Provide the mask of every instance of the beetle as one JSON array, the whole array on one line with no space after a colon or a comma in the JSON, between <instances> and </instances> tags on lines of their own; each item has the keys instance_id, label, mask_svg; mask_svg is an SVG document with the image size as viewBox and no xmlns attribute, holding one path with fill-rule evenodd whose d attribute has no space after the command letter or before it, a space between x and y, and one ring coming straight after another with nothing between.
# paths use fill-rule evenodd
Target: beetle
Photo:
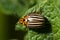
<instances>
[{"instance_id":1,"label":"beetle","mask_svg":"<svg viewBox=\"0 0 60 40\"><path fill-rule=\"evenodd\" d=\"M19 23L24 25L25 26L29 28L42 28L40 27L44 26L45 20L43 16L39 13L38 12L35 12L31 13L27 15L22 18L19 19Z\"/></svg>"}]
</instances>

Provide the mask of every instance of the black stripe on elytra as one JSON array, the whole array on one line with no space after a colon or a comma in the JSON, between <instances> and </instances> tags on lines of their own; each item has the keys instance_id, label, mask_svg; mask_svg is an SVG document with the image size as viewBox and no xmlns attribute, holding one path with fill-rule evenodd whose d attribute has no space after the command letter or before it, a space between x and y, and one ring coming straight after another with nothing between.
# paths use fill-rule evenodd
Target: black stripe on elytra
<instances>
[{"instance_id":1,"label":"black stripe on elytra","mask_svg":"<svg viewBox=\"0 0 60 40\"><path fill-rule=\"evenodd\" d=\"M43 26L41 25L27 25L29 26L33 26L31 27L36 26L36 27L39 26Z\"/></svg>"},{"instance_id":2,"label":"black stripe on elytra","mask_svg":"<svg viewBox=\"0 0 60 40\"><path fill-rule=\"evenodd\" d=\"M37 24L32 23L34 24L32 24L28 23L28 25L42 25L44 23Z\"/></svg>"}]
</instances>

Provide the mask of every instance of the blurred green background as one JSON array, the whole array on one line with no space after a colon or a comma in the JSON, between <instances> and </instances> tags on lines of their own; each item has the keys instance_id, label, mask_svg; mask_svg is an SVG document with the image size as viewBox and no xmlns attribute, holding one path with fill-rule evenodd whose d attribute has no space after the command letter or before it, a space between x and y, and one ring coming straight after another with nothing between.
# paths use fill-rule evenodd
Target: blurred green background
<instances>
[{"instance_id":1,"label":"blurred green background","mask_svg":"<svg viewBox=\"0 0 60 40\"><path fill-rule=\"evenodd\" d=\"M20 40L23 40L23 39L25 40L60 40L60 0L0 0L0 40L20 39ZM28 13L35 12L35 11L37 12L40 11L40 9L42 9L42 15L45 16L50 22L51 23L52 31L51 33L43 34L40 33L40 34L36 34L36 32L30 30L29 29L27 34L26 37L23 36L25 35L25 31L24 28L21 27L22 26L17 23L19 19L19 18L23 17L24 15L27 15ZM24 31L20 31L20 30L24 30ZM15 28L16 28L16 31ZM31 34L33 34L31 35ZM48 26L49 27L49 26ZM30 33L30 34L29 34ZM34 36L35 35L35 36ZM30 36L30 37L29 36ZM27 37L27 38L26 38ZM25 38L25 39L24 38Z\"/></svg>"}]
</instances>

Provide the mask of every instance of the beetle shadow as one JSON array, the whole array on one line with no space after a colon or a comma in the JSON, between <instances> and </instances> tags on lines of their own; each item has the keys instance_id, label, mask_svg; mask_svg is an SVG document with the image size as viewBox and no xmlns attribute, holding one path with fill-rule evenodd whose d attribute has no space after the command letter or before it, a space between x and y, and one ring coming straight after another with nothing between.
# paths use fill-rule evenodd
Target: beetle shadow
<instances>
[{"instance_id":1,"label":"beetle shadow","mask_svg":"<svg viewBox=\"0 0 60 40\"><path fill-rule=\"evenodd\" d=\"M36 29L30 28L29 29L38 33L51 33L52 31L51 23L49 22L47 18L44 17L45 21L45 25L41 28Z\"/></svg>"},{"instance_id":2,"label":"beetle shadow","mask_svg":"<svg viewBox=\"0 0 60 40\"><path fill-rule=\"evenodd\" d=\"M18 40L24 40L24 35L25 37L26 32L19 30L15 30L15 26L17 22L17 21L20 19L13 15L6 15L7 17L8 22L7 20L8 29L8 33L7 31L8 35L8 40L15 40L13 39Z\"/></svg>"}]
</instances>

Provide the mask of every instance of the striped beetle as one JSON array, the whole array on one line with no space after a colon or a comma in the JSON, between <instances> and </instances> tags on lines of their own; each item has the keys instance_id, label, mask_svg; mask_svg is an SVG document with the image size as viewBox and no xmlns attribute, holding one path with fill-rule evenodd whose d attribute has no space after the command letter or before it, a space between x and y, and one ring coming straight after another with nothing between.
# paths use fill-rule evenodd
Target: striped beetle
<instances>
[{"instance_id":1,"label":"striped beetle","mask_svg":"<svg viewBox=\"0 0 60 40\"><path fill-rule=\"evenodd\" d=\"M37 12L33 12L35 13L31 13L25 16L23 17L25 18L20 18L19 21L19 23L24 25L29 28L42 28L40 27L44 26L45 20L43 16L39 13Z\"/></svg>"}]
</instances>

